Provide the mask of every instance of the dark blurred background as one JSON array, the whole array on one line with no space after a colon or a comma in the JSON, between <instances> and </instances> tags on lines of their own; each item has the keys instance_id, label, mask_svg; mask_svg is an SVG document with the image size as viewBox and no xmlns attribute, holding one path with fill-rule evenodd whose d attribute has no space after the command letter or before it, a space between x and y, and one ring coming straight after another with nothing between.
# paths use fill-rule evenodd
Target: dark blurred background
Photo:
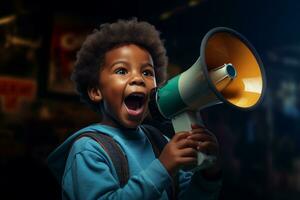
<instances>
[{"instance_id":1,"label":"dark blurred background","mask_svg":"<svg viewBox=\"0 0 300 200\"><path fill-rule=\"evenodd\" d=\"M94 2L90 1L50 1L0 0L0 157L0 186L1 190L0 199L60 199L60 188L48 170L46 164L46 156L69 135L84 126L97 121L97 116L80 102L74 91L73 86L69 78L74 63L76 52L87 34L102 23L115 21L120 18L128 19L134 16L152 23L162 33L169 57L168 75L171 77L183 71L193 64L199 56L199 50L202 38L212 27L223 26L232 28L243 34L256 48L264 64L268 84L266 94L262 104L257 109L247 112L238 111L223 105L218 105L202 111L202 115L208 128L217 135L221 148L222 163L224 171L224 181L220 199L300 199L300 94L300 21L300 2L295 0L253 0L249 1L229 0L143 0L127 1L115 0Z\"/></svg>"}]
</instances>

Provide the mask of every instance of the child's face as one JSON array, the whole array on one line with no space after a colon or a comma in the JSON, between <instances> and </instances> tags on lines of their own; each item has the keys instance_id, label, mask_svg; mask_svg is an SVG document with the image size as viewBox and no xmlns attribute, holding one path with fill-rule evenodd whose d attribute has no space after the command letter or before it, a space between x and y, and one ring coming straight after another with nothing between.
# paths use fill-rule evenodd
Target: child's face
<instances>
[{"instance_id":1,"label":"child's face","mask_svg":"<svg viewBox=\"0 0 300 200\"><path fill-rule=\"evenodd\" d=\"M151 56L148 51L134 44L129 44L112 49L105 54L105 64L100 68L99 86L102 97L103 105L103 119L102 123L117 127L120 125L127 128L136 128L144 119L148 112L148 104L150 92L152 88L156 87L153 61Z\"/></svg>"}]
</instances>

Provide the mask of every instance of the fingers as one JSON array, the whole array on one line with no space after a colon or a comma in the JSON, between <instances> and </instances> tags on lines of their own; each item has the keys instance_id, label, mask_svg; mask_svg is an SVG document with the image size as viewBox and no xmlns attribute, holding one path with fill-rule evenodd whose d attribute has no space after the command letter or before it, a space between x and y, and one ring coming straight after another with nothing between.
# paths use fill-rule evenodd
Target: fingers
<instances>
[{"instance_id":1,"label":"fingers","mask_svg":"<svg viewBox=\"0 0 300 200\"><path fill-rule=\"evenodd\" d=\"M193 134L187 137L187 139L189 139L200 142L210 141L213 142L218 143L216 136L207 129L200 128L202 129L194 129L191 131L189 131Z\"/></svg>"},{"instance_id":2,"label":"fingers","mask_svg":"<svg viewBox=\"0 0 300 200\"><path fill-rule=\"evenodd\" d=\"M183 139L177 142L177 148L179 149L188 148L190 147L196 149L199 143L197 141L189 139Z\"/></svg>"},{"instance_id":3,"label":"fingers","mask_svg":"<svg viewBox=\"0 0 300 200\"><path fill-rule=\"evenodd\" d=\"M219 150L217 138L210 131L203 127L201 127L197 125L192 125L193 129L189 132L183 132L175 134L175 135L172 140L174 141L176 146L178 150L184 150L183 156L194 156L195 152L200 151L207 154L218 154L218 148ZM192 152L190 148L194 149L194 151L193 150Z\"/></svg>"},{"instance_id":4,"label":"fingers","mask_svg":"<svg viewBox=\"0 0 300 200\"><path fill-rule=\"evenodd\" d=\"M215 155L218 154L218 146L215 142L211 142L207 141L205 142L199 143L198 148L197 146L197 150L198 150L204 153L211 154Z\"/></svg>"},{"instance_id":5,"label":"fingers","mask_svg":"<svg viewBox=\"0 0 300 200\"><path fill-rule=\"evenodd\" d=\"M193 133L203 133L211 135L212 134L207 128L201 127L200 128L196 128L191 130L190 132Z\"/></svg>"},{"instance_id":6,"label":"fingers","mask_svg":"<svg viewBox=\"0 0 300 200\"><path fill-rule=\"evenodd\" d=\"M173 136L172 140L175 142L179 141L186 138L192 134L193 133L187 132L179 132L181 133L177 133Z\"/></svg>"},{"instance_id":7,"label":"fingers","mask_svg":"<svg viewBox=\"0 0 300 200\"><path fill-rule=\"evenodd\" d=\"M214 142L216 141L216 138L212 135L210 135L202 133L196 133L194 134L193 134L187 137L187 140L191 140L201 142L209 141Z\"/></svg>"},{"instance_id":8,"label":"fingers","mask_svg":"<svg viewBox=\"0 0 300 200\"><path fill-rule=\"evenodd\" d=\"M180 164L185 166L188 165L196 165L197 163L197 158L195 157L182 157L184 158L180 158L179 162Z\"/></svg>"},{"instance_id":9,"label":"fingers","mask_svg":"<svg viewBox=\"0 0 300 200\"><path fill-rule=\"evenodd\" d=\"M195 157L196 159L197 155L197 151L193 148L184 148L186 149L182 149L180 152L180 156L183 157Z\"/></svg>"},{"instance_id":10,"label":"fingers","mask_svg":"<svg viewBox=\"0 0 300 200\"><path fill-rule=\"evenodd\" d=\"M203 127L201 127L197 126L197 128L195 128L187 132L180 132L175 134L172 139L175 143L176 142L178 141L186 138L189 137L194 134L202 134L213 135L209 130ZM191 125L195 127L196 127L196 125Z\"/></svg>"}]
</instances>

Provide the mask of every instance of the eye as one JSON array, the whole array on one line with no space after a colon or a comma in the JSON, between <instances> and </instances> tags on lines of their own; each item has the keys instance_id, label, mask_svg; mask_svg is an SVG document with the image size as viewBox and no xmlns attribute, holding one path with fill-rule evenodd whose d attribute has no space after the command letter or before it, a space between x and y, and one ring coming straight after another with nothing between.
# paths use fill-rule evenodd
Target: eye
<instances>
[{"instance_id":1,"label":"eye","mask_svg":"<svg viewBox=\"0 0 300 200\"><path fill-rule=\"evenodd\" d=\"M143 75L146 76L154 76L154 72L153 71L148 69L148 70L143 71Z\"/></svg>"},{"instance_id":2,"label":"eye","mask_svg":"<svg viewBox=\"0 0 300 200\"><path fill-rule=\"evenodd\" d=\"M124 68L119 68L115 70L115 74L123 75L127 74L127 70Z\"/></svg>"}]
</instances>

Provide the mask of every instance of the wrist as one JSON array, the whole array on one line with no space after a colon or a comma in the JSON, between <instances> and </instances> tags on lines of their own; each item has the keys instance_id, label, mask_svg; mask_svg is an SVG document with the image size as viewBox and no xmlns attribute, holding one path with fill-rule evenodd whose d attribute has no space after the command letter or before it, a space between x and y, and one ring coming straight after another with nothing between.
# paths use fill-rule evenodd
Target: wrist
<instances>
[{"instance_id":1,"label":"wrist","mask_svg":"<svg viewBox=\"0 0 300 200\"><path fill-rule=\"evenodd\" d=\"M173 166L169 163L164 161L165 160L159 159L158 159L166 170L171 177L174 177L176 175L177 171L175 167L171 167Z\"/></svg>"}]
</instances>

